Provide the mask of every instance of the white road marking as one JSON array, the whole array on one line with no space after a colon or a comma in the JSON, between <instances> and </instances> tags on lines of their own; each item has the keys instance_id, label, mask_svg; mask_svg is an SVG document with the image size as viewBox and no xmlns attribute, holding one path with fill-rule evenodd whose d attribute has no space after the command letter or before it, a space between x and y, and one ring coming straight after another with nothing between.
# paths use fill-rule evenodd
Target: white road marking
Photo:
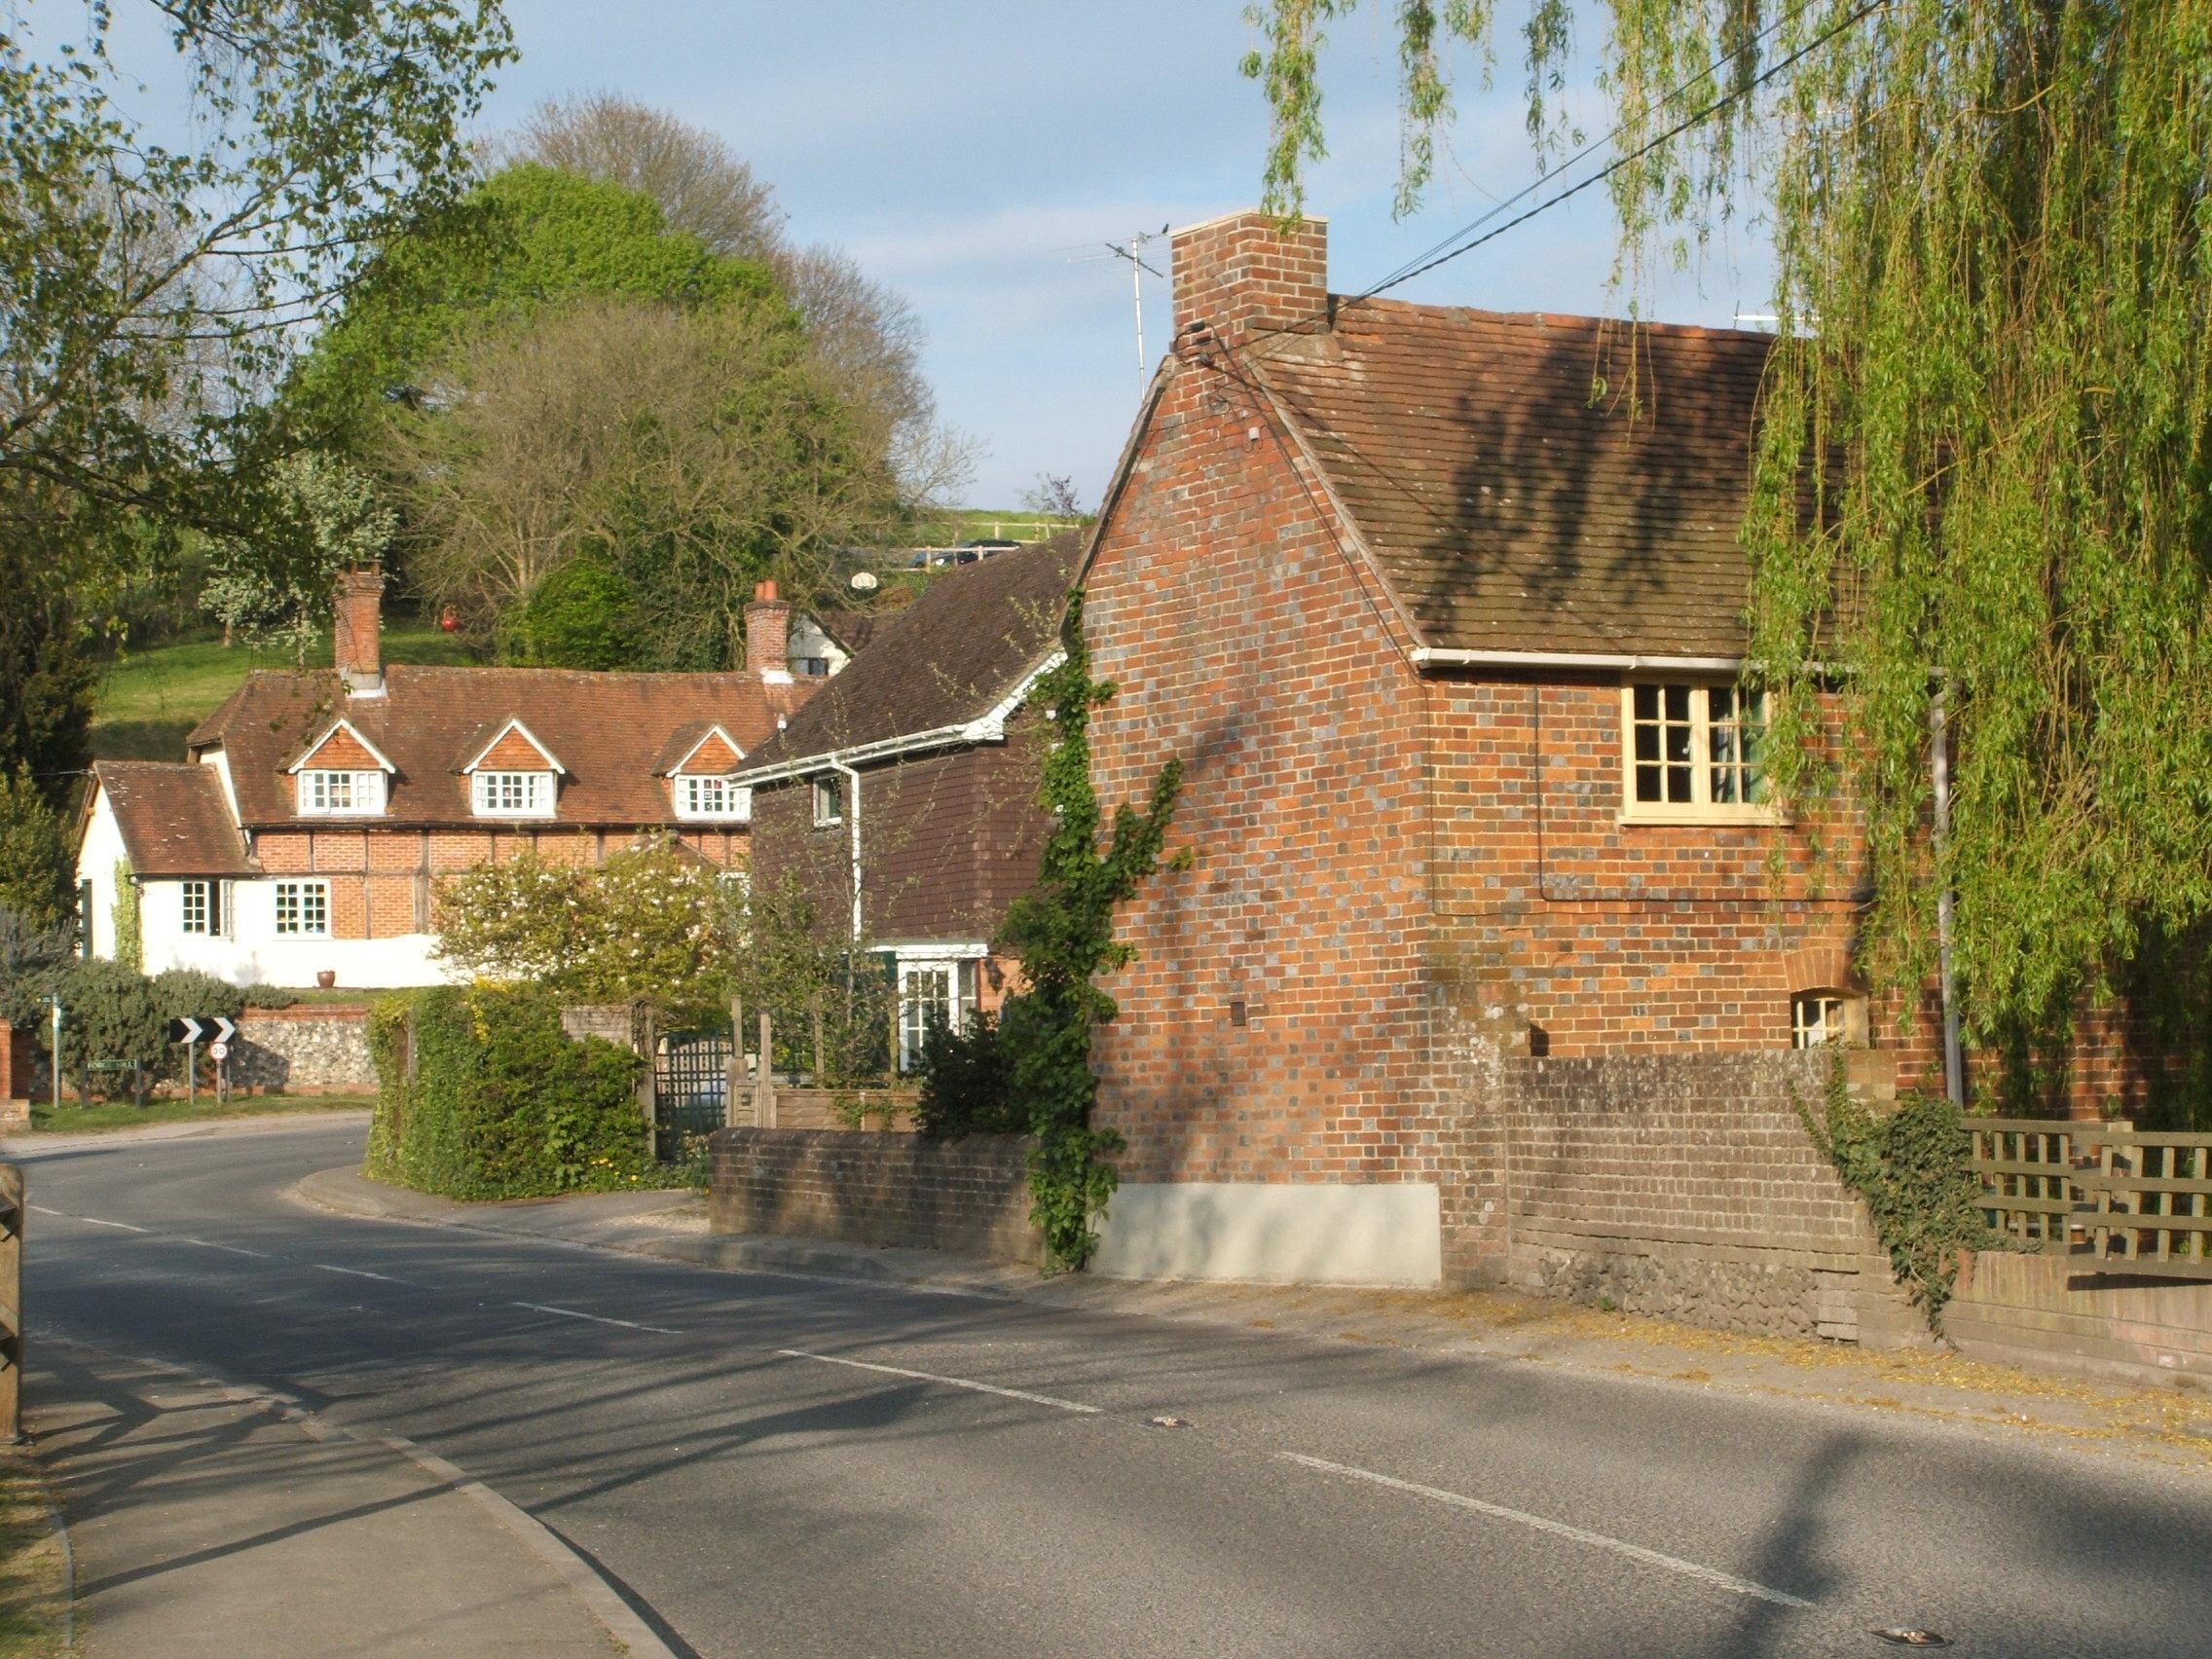
<instances>
[{"instance_id":1,"label":"white road marking","mask_svg":"<svg viewBox=\"0 0 2212 1659\"><path fill-rule=\"evenodd\" d=\"M1300 1454L1278 1452L1277 1456L1306 1467L1359 1480L1513 1523L1607 1551L1690 1577L1721 1589L1795 1608L1812 1608L1813 1602L1706 1567L1550 1519L1438 1489Z\"/></svg>"},{"instance_id":2,"label":"white road marking","mask_svg":"<svg viewBox=\"0 0 2212 1659\"><path fill-rule=\"evenodd\" d=\"M43 1213L77 1220L84 1224L146 1235L152 1233L151 1229L130 1224L103 1220L87 1216L76 1216L55 1210L44 1210ZM41 1207L33 1205L34 1210Z\"/></svg>"},{"instance_id":3,"label":"white road marking","mask_svg":"<svg viewBox=\"0 0 2212 1659\"><path fill-rule=\"evenodd\" d=\"M682 1333L674 1330L550 1306L518 1301L510 1305L537 1311L629 1329L675 1336Z\"/></svg>"},{"instance_id":4,"label":"white road marking","mask_svg":"<svg viewBox=\"0 0 2212 1659\"><path fill-rule=\"evenodd\" d=\"M780 1349L777 1353L783 1357L795 1357L904 1378L923 1381L1054 1408L1076 1414L1099 1414L1103 1408L1048 1395L998 1386L979 1382L803 1350Z\"/></svg>"},{"instance_id":5,"label":"white road marking","mask_svg":"<svg viewBox=\"0 0 2212 1659\"><path fill-rule=\"evenodd\" d=\"M181 1242L256 1259L272 1259L265 1253L195 1237L182 1237Z\"/></svg>"},{"instance_id":6,"label":"white road marking","mask_svg":"<svg viewBox=\"0 0 2212 1659\"><path fill-rule=\"evenodd\" d=\"M380 1273L339 1266L318 1263L310 1265L320 1271L398 1284L406 1284L410 1282Z\"/></svg>"}]
</instances>

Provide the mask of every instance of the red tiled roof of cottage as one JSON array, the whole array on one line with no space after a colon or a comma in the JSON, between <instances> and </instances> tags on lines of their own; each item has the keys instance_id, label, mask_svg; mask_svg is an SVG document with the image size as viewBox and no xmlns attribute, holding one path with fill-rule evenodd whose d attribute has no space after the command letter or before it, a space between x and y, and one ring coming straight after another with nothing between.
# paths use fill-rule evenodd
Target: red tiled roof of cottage
<instances>
[{"instance_id":1,"label":"red tiled roof of cottage","mask_svg":"<svg viewBox=\"0 0 2212 1659\"><path fill-rule=\"evenodd\" d=\"M1736 536L1749 495L1754 409L1771 337L1747 332L1346 299L1326 332L1265 345L1246 358L1295 419L1428 646L1444 648L1677 656L1741 656L1750 567ZM1625 405L1631 351L1635 352L1635 415Z\"/></svg>"},{"instance_id":2,"label":"red tiled roof of cottage","mask_svg":"<svg viewBox=\"0 0 2212 1659\"><path fill-rule=\"evenodd\" d=\"M464 767L511 720L518 720L567 770L556 797L555 822L615 827L673 823L667 786L656 772L679 730L719 724L748 751L763 743L817 688L809 683L770 684L748 673L624 674L555 670L394 665L387 669L386 696L346 699L334 672L256 672L186 740L194 754L219 744L228 758L241 822L252 828L296 821L292 781L282 772L342 715L394 765L384 822L419 826L475 823Z\"/></svg>"},{"instance_id":3,"label":"red tiled roof of cottage","mask_svg":"<svg viewBox=\"0 0 2212 1659\"><path fill-rule=\"evenodd\" d=\"M245 856L240 835L232 823L219 775L213 766L196 763L100 760L92 769L113 811L133 871L138 877L232 876L257 874L256 866Z\"/></svg>"}]
</instances>

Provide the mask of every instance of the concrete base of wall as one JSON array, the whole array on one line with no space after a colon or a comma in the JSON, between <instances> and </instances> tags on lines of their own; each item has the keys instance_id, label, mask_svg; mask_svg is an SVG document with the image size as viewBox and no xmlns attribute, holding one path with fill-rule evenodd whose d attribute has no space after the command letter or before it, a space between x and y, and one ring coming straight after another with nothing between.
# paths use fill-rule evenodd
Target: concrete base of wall
<instances>
[{"instance_id":1,"label":"concrete base of wall","mask_svg":"<svg viewBox=\"0 0 2212 1659\"><path fill-rule=\"evenodd\" d=\"M1334 1184L1124 1184L1113 1198L1091 1270L1111 1276L1256 1282L1431 1287L1442 1281L1439 1189L1431 1183Z\"/></svg>"},{"instance_id":2,"label":"concrete base of wall","mask_svg":"<svg viewBox=\"0 0 2212 1659\"><path fill-rule=\"evenodd\" d=\"M2083 1272L2081 1258L1991 1252L1969 1255L1945 1316L1945 1334L1960 1350L1973 1357L2126 1382L2171 1384L2184 1380L2212 1383L2212 1282Z\"/></svg>"}]
</instances>

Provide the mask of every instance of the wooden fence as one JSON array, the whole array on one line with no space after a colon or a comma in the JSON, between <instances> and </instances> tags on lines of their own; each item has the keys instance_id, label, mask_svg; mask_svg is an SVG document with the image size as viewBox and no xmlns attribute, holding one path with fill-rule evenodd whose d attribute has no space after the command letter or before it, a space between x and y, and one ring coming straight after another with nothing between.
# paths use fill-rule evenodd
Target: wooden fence
<instances>
[{"instance_id":1,"label":"wooden fence","mask_svg":"<svg viewBox=\"0 0 2212 1659\"><path fill-rule=\"evenodd\" d=\"M1982 1211L1995 1230L2023 1248L2081 1258L2087 1271L2212 1279L2212 1134L2143 1133L2124 1122L2103 1124L2026 1120L1970 1119L1972 1165L1983 1186Z\"/></svg>"}]
</instances>

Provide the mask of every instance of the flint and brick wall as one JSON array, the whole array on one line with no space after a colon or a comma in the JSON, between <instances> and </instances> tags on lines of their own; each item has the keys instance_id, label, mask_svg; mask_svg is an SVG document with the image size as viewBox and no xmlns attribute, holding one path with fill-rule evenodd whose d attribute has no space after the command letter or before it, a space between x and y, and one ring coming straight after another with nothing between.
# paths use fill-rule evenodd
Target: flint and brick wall
<instances>
[{"instance_id":1,"label":"flint and brick wall","mask_svg":"<svg viewBox=\"0 0 2212 1659\"><path fill-rule=\"evenodd\" d=\"M233 1087L273 1092L305 1094L375 1092L378 1084L368 1037L369 1010L364 1007L304 1004L281 1010L248 1010L240 1016L229 1064Z\"/></svg>"},{"instance_id":2,"label":"flint and brick wall","mask_svg":"<svg viewBox=\"0 0 2212 1659\"><path fill-rule=\"evenodd\" d=\"M940 1249L1032 1265L1043 1262L1042 1240L1028 1219L1031 1201L1027 1187L1028 1140L1014 1136L978 1135L948 1143L928 1142L910 1134L735 1127L711 1135L710 1225L717 1234L759 1234L828 1239L867 1245Z\"/></svg>"}]
</instances>

